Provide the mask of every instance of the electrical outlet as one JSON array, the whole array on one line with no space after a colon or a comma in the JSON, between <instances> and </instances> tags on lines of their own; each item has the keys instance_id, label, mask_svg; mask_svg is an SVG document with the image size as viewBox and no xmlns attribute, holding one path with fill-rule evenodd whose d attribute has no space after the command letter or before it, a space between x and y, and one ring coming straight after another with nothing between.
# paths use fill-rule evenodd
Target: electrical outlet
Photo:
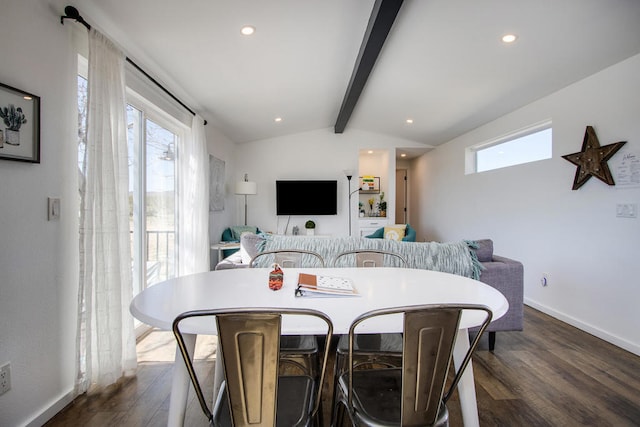
<instances>
[{"instance_id":1,"label":"electrical outlet","mask_svg":"<svg viewBox=\"0 0 640 427\"><path fill-rule=\"evenodd\" d=\"M543 273L540 281L542 286L545 287L549 285L549 274L547 273Z\"/></svg>"},{"instance_id":2,"label":"electrical outlet","mask_svg":"<svg viewBox=\"0 0 640 427\"><path fill-rule=\"evenodd\" d=\"M0 396L10 390L11 386L10 367L10 363L7 363L0 367Z\"/></svg>"}]
</instances>

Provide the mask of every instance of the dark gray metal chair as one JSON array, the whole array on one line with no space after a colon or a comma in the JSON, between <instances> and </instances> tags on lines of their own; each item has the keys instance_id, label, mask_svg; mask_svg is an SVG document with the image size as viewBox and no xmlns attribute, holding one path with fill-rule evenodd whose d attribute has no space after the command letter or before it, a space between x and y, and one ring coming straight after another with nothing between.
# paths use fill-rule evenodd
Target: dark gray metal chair
<instances>
[{"instance_id":1,"label":"dark gray metal chair","mask_svg":"<svg viewBox=\"0 0 640 427\"><path fill-rule=\"evenodd\" d=\"M173 331L201 408L212 426L284 426L304 426L321 425L321 393L333 326L330 319L319 311L304 309L239 308L235 309L203 310L186 312L178 316L173 323ZM281 376L279 372L280 333L282 316L309 316L322 320L327 327L324 357L321 366L321 372L317 379L307 375ZM215 317L218 334L218 341L224 367L224 379L212 411L207 404L191 358L187 351L180 327L181 321L195 317Z\"/></svg>"},{"instance_id":2,"label":"dark gray metal chair","mask_svg":"<svg viewBox=\"0 0 640 427\"><path fill-rule=\"evenodd\" d=\"M396 367L402 365L402 334L359 334L355 344L354 358L358 366L362 368L369 367ZM347 265L354 265L361 268L392 266L406 268L408 264L405 258L399 254L383 250L367 249L358 249L343 252L337 255L333 262L334 267L339 267ZM341 374L345 372L347 367L348 337L344 335L339 339L336 351L336 358L334 368L334 387Z\"/></svg>"},{"instance_id":3,"label":"dark gray metal chair","mask_svg":"<svg viewBox=\"0 0 640 427\"><path fill-rule=\"evenodd\" d=\"M348 415L353 425L366 426L448 426L448 413L446 404L455 389L477 346L480 338L492 319L492 312L488 307L481 305L448 305L432 305L410 306L371 311L356 318L350 327L349 334L348 369L339 379L336 394L333 425L342 425L344 414ZM403 314L403 367L359 370L353 365L354 345L357 334L356 328L373 317ZM445 391L448 372L452 364L453 349L463 311L482 311L485 315L478 332L446 392Z\"/></svg>"},{"instance_id":4,"label":"dark gray metal chair","mask_svg":"<svg viewBox=\"0 0 640 427\"><path fill-rule=\"evenodd\" d=\"M288 368L288 371L293 373L302 372L307 373L313 376L317 376L318 370L318 348L316 336L306 335L290 335L281 337L280 349L281 353L281 362ZM273 250L260 252L252 258L249 264L249 268L256 268L258 259L262 257L268 257L270 265L277 262L282 268L320 267L325 268L325 261L321 255L313 251L294 249L284 249L282 250Z\"/></svg>"}]
</instances>

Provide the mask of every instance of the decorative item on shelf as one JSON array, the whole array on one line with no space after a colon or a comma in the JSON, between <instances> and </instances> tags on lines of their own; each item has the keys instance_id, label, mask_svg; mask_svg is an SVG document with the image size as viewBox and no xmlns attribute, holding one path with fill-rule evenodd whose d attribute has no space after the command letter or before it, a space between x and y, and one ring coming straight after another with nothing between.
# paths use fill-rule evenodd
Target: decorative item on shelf
<instances>
[{"instance_id":1,"label":"decorative item on shelf","mask_svg":"<svg viewBox=\"0 0 640 427\"><path fill-rule=\"evenodd\" d=\"M365 216L364 206L362 202L359 202L359 217L361 217L361 218Z\"/></svg>"},{"instance_id":2,"label":"decorative item on shelf","mask_svg":"<svg viewBox=\"0 0 640 427\"><path fill-rule=\"evenodd\" d=\"M359 185L360 194L378 194L380 191L380 177L370 176L361 176L360 179L360 187Z\"/></svg>"},{"instance_id":3,"label":"decorative item on shelf","mask_svg":"<svg viewBox=\"0 0 640 427\"><path fill-rule=\"evenodd\" d=\"M384 192L381 192L378 205L380 216L381 217L386 217L387 203L384 199Z\"/></svg>"},{"instance_id":4,"label":"decorative item on shelf","mask_svg":"<svg viewBox=\"0 0 640 427\"><path fill-rule=\"evenodd\" d=\"M627 141L621 141L604 146L600 146L598 138L592 126L587 126L585 132L581 152L561 156L563 158L577 166L573 184L572 190L577 190L588 181L592 175L609 185L615 185L614 181L609 168L607 162Z\"/></svg>"},{"instance_id":5,"label":"decorative item on shelf","mask_svg":"<svg viewBox=\"0 0 640 427\"><path fill-rule=\"evenodd\" d=\"M314 221L310 220L309 220L305 222L305 227L307 234L307 235L312 236L315 234L315 227L316 225Z\"/></svg>"},{"instance_id":6,"label":"decorative item on shelf","mask_svg":"<svg viewBox=\"0 0 640 427\"><path fill-rule=\"evenodd\" d=\"M248 174L244 173L244 181L237 182L235 188L235 194L240 195L244 195L244 225L247 226L247 195L257 195L257 186L256 182L248 181Z\"/></svg>"},{"instance_id":7,"label":"decorative item on shelf","mask_svg":"<svg viewBox=\"0 0 640 427\"><path fill-rule=\"evenodd\" d=\"M370 208L369 215L370 217L375 216L374 213L374 207L375 199L372 197L368 199L368 203Z\"/></svg>"}]
</instances>

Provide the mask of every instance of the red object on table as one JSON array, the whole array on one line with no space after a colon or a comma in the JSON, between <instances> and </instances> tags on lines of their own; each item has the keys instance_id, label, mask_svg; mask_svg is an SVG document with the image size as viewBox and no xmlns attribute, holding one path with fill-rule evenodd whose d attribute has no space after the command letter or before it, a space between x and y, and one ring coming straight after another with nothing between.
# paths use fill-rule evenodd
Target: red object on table
<instances>
[{"instance_id":1,"label":"red object on table","mask_svg":"<svg viewBox=\"0 0 640 427\"><path fill-rule=\"evenodd\" d=\"M283 284L283 272L278 264L273 265L274 269L269 274L269 288L272 290L278 290L282 288Z\"/></svg>"}]
</instances>

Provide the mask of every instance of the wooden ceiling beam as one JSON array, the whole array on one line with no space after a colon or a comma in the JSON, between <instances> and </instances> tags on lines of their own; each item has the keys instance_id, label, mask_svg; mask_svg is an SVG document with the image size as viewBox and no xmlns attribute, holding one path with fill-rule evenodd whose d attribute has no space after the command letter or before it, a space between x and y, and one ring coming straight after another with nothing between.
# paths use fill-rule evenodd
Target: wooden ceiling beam
<instances>
[{"instance_id":1,"label":"wooden ceiling beam","mask_svg":"<svg viewBox=\"0 0 640 427\"><path fill-rule=\"evenodd\" d=\"M402 4L404 0L376 0L355 65L343 102L334 127L335 133L343 133L371 72L380 53L390 30L391 29Z\"/></svg>"}]
</instances>

